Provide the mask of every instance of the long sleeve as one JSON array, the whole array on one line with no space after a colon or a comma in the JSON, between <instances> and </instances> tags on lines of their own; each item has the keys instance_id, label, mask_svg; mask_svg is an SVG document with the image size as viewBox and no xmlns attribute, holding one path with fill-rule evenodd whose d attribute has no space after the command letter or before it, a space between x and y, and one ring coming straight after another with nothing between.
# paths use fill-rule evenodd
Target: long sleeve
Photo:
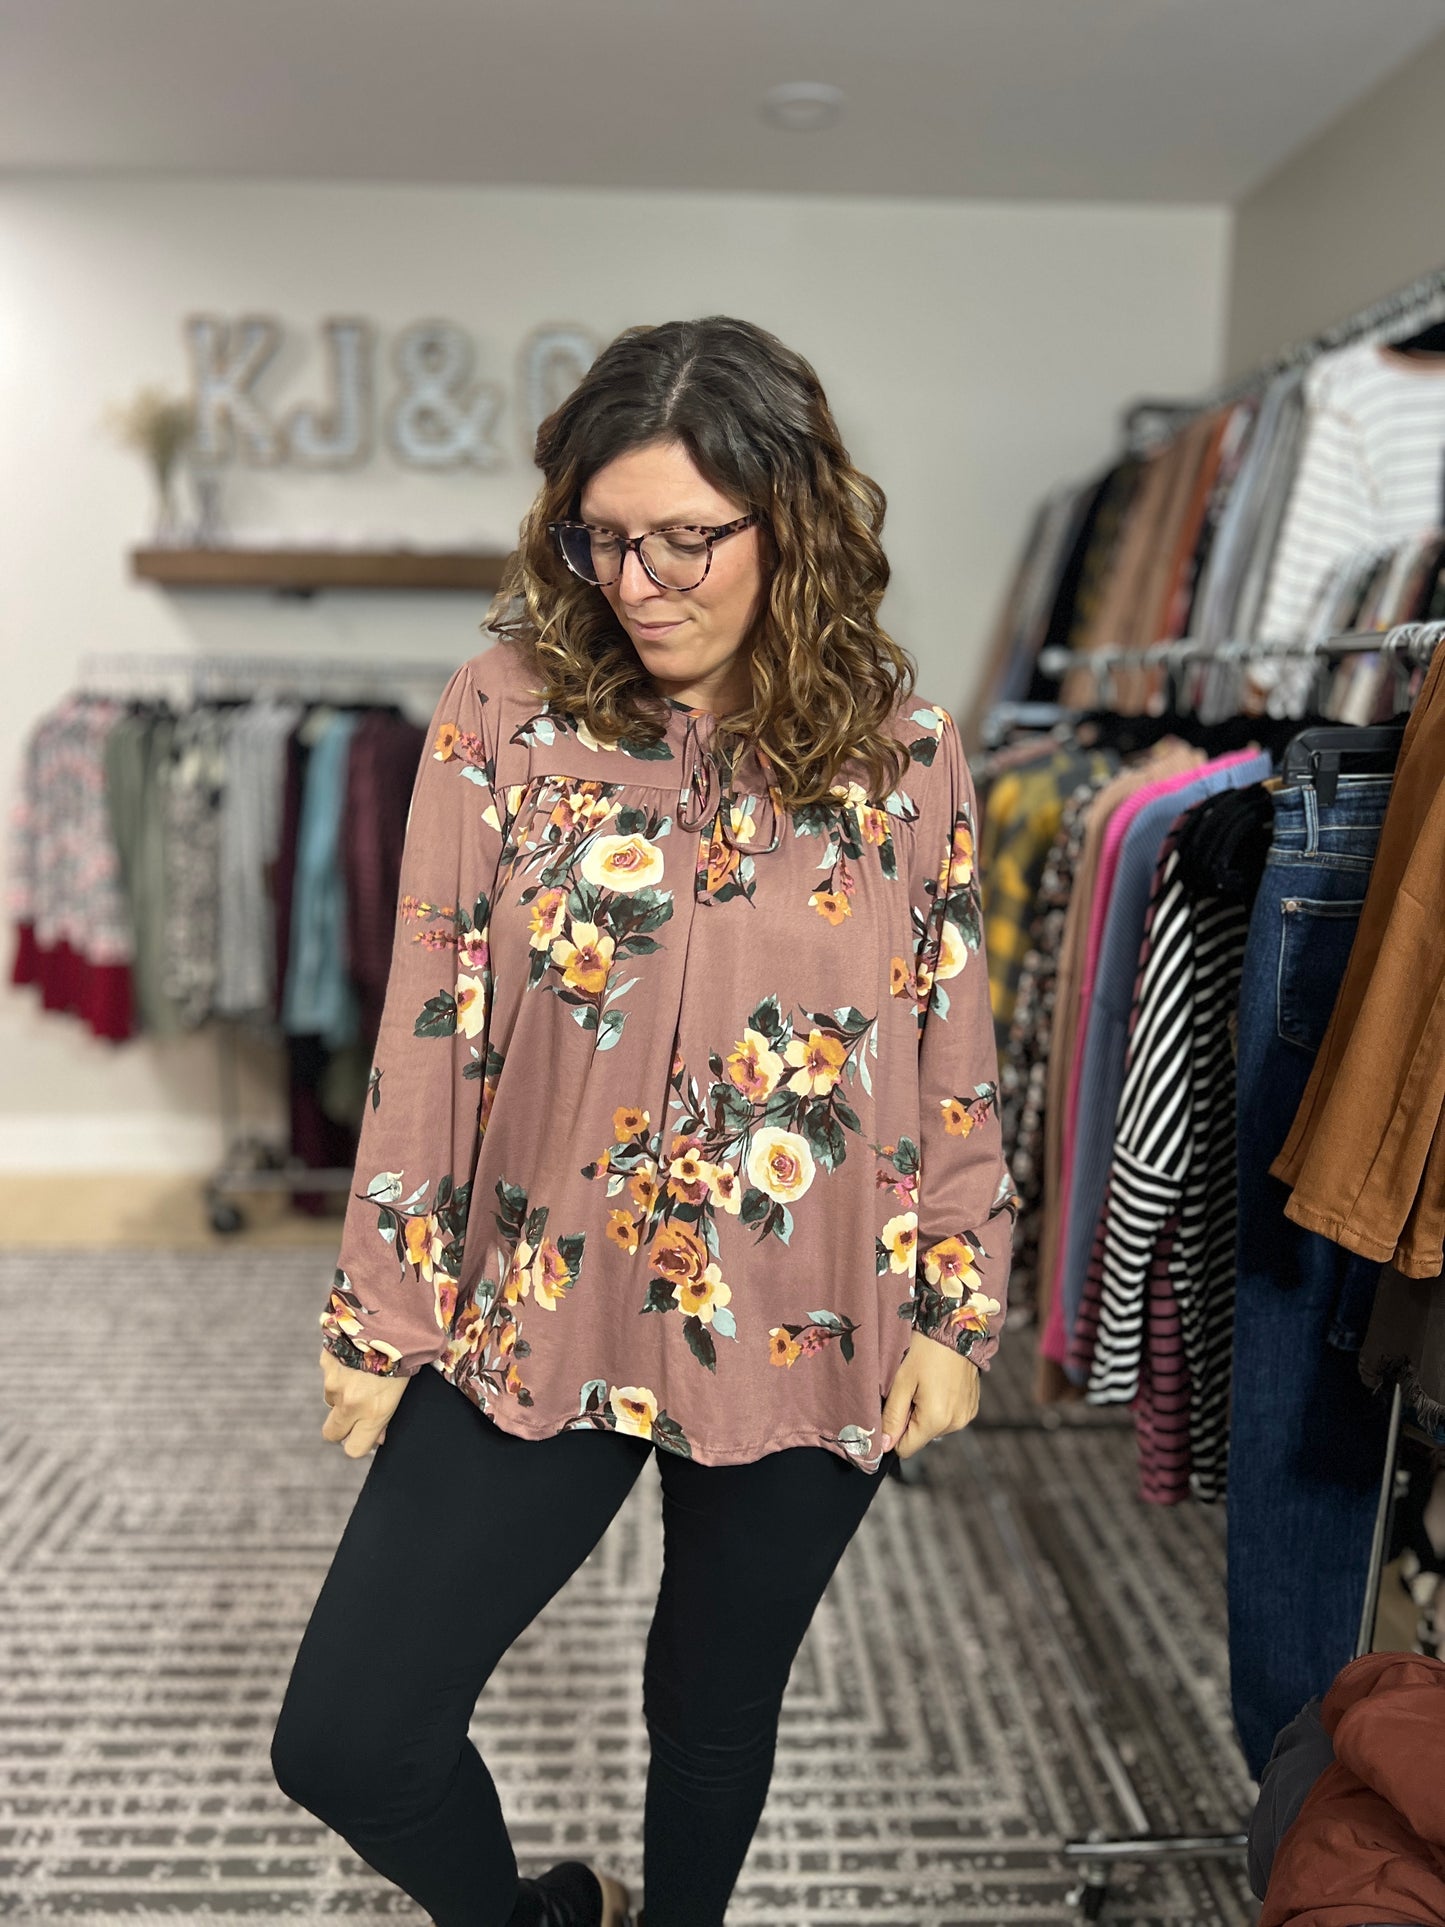
<instances>
[{"instance_id":1,"label":"long sleeve","mask_svg":"<svg viewBox=\"0 0 1445 1927\"><path fill-rule=\"evenodd\" d=\"M1002 1147L998 1102L998 1075L976 858L976 803L973 785L953 718L940 709L941 731L920 804L911 877L918 1007L921 1140L913 1327L986 1368L996 1350L1006 1308L1013 1222L1018 1208Z\"/></svg>"},{"instance_id":2,"label":"long sleeve","mask_svg":"<svg viewBox=\"0 0 1445 1927\"><path fill-rule=\"evenodd\" d=\"M481 1131L485 1128L490 1000L489 918L503 836L504 796L495 793L495 718L468 662L456 670L439 700L414 780L405 833L390 965L333 1288L320 1320L326 1346L346 1365L384 1375L410 1375L444 1355L453 1318Z\"/></svg>"}]
</instances>

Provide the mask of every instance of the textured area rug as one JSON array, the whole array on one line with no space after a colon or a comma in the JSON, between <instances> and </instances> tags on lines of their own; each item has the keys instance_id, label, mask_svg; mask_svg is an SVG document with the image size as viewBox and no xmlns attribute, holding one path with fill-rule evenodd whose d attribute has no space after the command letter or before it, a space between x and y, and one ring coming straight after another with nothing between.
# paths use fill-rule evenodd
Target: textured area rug
<instances>
[{"instance_id":1,"label":"textured area rug","mask_svg":"<svg viewBox=\"0 0 1445 1927\"><path fill-rule=\"evenodd\" d=\"M16 1922L166 1923L251 1917L425 1921L423 1912L275 1787L267 1751L291 1660L366 1466L323 1441L316 1317L332 1268L324 1252L238 1249L212 1254L46 1250L0 1258L0 1319L9 1360L0 1401L0 1917ZM919 1481L889 1480L846 1553L794 1665L769 1801L728 1915L740 1927L1049 1927L1079 1919L1065 1839L1131 1829L1097 1731L1110 1734L1156 1830L1240 1827L1253 1792L1228 1727L1221 1515L1205 1508L1146 1509L1135 1500L1132 1432L1114 1415L1083 1414L1044 1431L1025 1394L1033 1333L1006 1334L977 1425L918 1454ZM641 1893L640 1817L647 1755L639 1668L662 1558L656 1473L649 1467L591 1559L518 1641L480 1697L472 1731L497 1780L523 1872L594 1854ZM1241 1865L1235 1859L1119 1867L1102 1918L1143 1927L1242 1927L1255 1913Z\"/></svg>"}]
</instances>

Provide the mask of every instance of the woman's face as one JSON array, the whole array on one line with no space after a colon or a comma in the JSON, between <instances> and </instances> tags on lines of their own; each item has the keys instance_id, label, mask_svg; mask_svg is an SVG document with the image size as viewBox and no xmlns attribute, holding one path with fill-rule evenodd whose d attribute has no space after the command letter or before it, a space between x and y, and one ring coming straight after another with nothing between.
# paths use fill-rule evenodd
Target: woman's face
<instances>
[{"instance_id":1,"label":"woman's face","mask_svg":"<svg viewBox=\"0 0 1445 1927\"><path fill-rule=\"evenodd\" d=\"M761 529L755 524L716 543L710 569L701 585L688 591L661 588L646 573L635 550L627 553L619 580L599 588L632 641L642 663L660 689L680 702L725 714L751 700L746 645L767 590ZM747 512L747 506L707 482L681 442L655 442L624 453L593 474L581 492L579 518L633 536L679 523L712 526L731 522Z\"/></svg>"}]
</instances>

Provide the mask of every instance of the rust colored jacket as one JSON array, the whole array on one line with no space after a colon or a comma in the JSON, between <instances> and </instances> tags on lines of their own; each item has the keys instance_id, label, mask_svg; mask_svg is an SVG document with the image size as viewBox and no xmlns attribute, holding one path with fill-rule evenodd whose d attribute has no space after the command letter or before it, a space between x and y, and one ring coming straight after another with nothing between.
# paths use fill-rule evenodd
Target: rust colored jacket
<instances>
[{"instance_id":1,"label":"rust colored jacket","mask_svg":"<svg viewBox=\"0 0 1445 1927\"><path fill-rule=\"evenodd\" d=\"M1339 1674L1324 1701L1321 1719L1334 1744L1336 1760L1318 1779L1277 1851L1258 1927L1356 1927L1369 1922L1445 1923L1445 1662L1415 1654L1375 1653L1354 1661Z\"/></svg>"}]
</instances>

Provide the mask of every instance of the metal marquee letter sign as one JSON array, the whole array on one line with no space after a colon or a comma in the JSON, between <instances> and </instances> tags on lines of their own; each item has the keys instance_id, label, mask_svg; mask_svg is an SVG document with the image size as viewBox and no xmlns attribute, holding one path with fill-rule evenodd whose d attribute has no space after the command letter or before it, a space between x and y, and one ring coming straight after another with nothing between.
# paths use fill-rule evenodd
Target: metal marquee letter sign
<instances>
[{"instance_id":1,"label":"metal marquee letter sign","mask_svg":"<svg viewBox=\"0 0 1445 1927\"><path fill-rule=\"evenodd\" d=\"M450 468L468 464L484 469L501 467L503 457L492 433L504 399L498 384L480 381L472 392L467 390L473 359L472 345L463 331L448 322L433 321L416 323L398 336L393 359L404 390L390 413L390 440L399 459L420 468Z\"/></svg>"},{"instance_id":2,"label":"metal marquee letter sign","mask_svg":"<svg viewBox=\"0 0 1445 1927\"><path fill-rule=\"evenodd\" d=\"M331 406L323 411L306 405L294 409L287 420L286 447L291 461L312 468L341 468L360 465L370 453L372 429L371 379L372 333L369 323L361 318L336 318L322 324L330 365Z\"/></svg>"},{"instance_id":3,"label":"metal marquee letter sign","mask_svg":"<svg viewBox=\"0 0 1445 1927\"><path fill-rule=\"evenodd\" d=\"M279 432L252 397L250 388L279 345L280 328L273 318L261 316L244 317L233 326L216 317L201 315L186 319L185 333L192 361L196 418L194 447L201 460L214 463L228 459L236 449L251 463L267 467L280 461L284 448Z\"/></svg>"},{"instance_id":4,"label":"metal marquee letter sign","mask_svg":"<svg viewBox=\"0 0 1445 1927\"><path fill-rule=\"evenodd\" d=\"M575 325L555 324L539 327L526 338L520 356L520 410L519 429L528 456L532 456L538 427L570 394L594 361L600 344L587 330Z\"/></svg>"}]
</instances>

